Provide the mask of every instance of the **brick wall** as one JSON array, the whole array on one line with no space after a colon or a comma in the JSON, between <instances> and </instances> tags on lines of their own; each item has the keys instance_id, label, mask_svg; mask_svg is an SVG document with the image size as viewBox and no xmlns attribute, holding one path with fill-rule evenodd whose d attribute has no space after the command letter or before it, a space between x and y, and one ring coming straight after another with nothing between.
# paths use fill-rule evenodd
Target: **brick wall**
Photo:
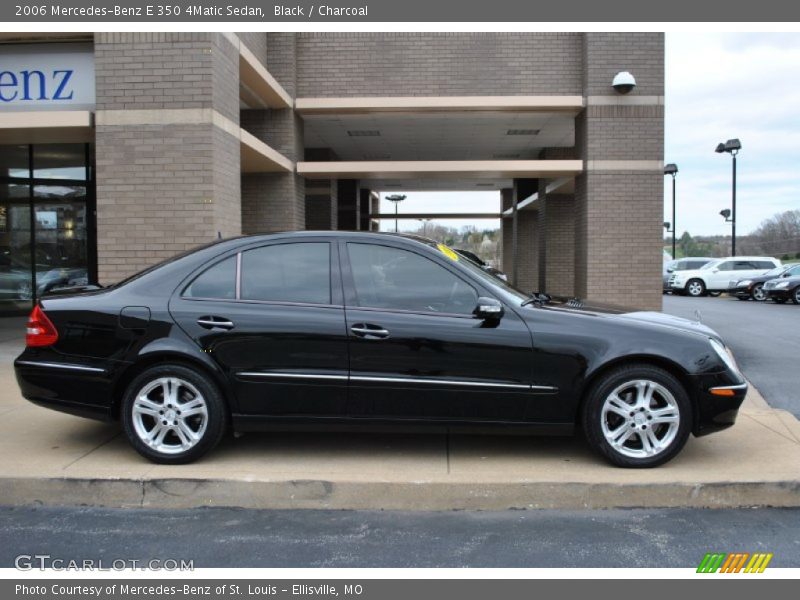
<instances>
[{"instance_id":1,"label":"brick wall","mask_svg":"<svg viewBox=\"0 0 800 600\"><path fill-rule=\"evenodd\" d=\"M210 105L212 92L210 84L213 67L210 55L212 33L95 33L95 65L97 93L96 110L127 109L198 108Z\"/></svg>"},{"instance_id":2,"label":"brick wall","mask_svg":"<svg viewBox=\"0 0 800 600\"><path fill-rule=\"evenodd\" d=\"M575 219L575 291L578 296L652 310L660 310L662 301L660 285L663 237L663 175L659 166L663 160L663 106L656 104L643 106L623 105L590 105L576 120L576 149L587 162L587 171L576 178L574 207ZM664 92L664 36L659 33L586 33L584 40L584 82L586 95L616 95L610 83L617 72L628 69L637 79L637 87L630 96L661 96ZM592 161L631 161L628 169L611 170L593 165Z\"/></svg>"},{"instance_id":3,"label":"brick wall","mask_svg":"<svg viewBox=\"0 0 800 600\"><path fill-rule=\"evenodd\" d=\"M298 33L296 46L298 67L297 97L451 95L566 95L581 94L581 69L582 35L576 33ZM274 36L292 34L267 34L270 39ZM273 70L272 55L268 67Z\"/></svg>"},{"instance_id":4,"label":"brick wall","mask_svg":"<svg viewBox=\"0 0 800 600\"><path fill-rule=\"evenodd\" d=\"M586 95L605 95L614 93L611 84L614 76L621 71L630 71L634 76L638 86L629 94L634 95L664 95L664 34L651 32L622 32L620 33L585 33L583 53L585 63L588 67L584 72L584 87Z\"/></svg>"},{"instance_id":5,"label":"brick wall","mask_svg":"<svg viewBox=\"0 0 800 600\"><path fill-rule=\"evenodd\" d=\"M263 65L266 65L268 61L267 38L267 34L263 32L237 32L236 34L240 40L254 55Z\"/></svg>"},{"instance_id":6,"label":"brick wall","mask_svg":"<svg viewBox=\"0 0 800 600\"><path fill-rule=\"evenodd\" d=\"M224 237L240 233L239 200L239 140L199 117L198 109L212 109L238 123L238 57L232 45L219 34L177 33L100 33L95 36L97 112L99 123L96 127L98 266L99 281L107 285L165 258L216 238L219 231ZM187 110L195 122L154 124L145 121L125 120L125 110L155 111L157 117L165 109Z\"/></svg>"},{"instance_id":7,"label":"brick wall","mask_svg":"<svg viewBox=\"0 0 800 600\"><path fill-rule=\"evenodd\" d=\"M661 310L662 296L660 284L661 271L663 174L626 171L615 172L591 172L578 179L584 180L576 191L576 202L579 215L578 232L582 253L579 265L585 268L584 276L578 286L579 295L593 299L653 310Z\"/></svg>"},{"instance_id":8,"label":"brick wall","mask_svg":"<svg viewBox=\"0 0 800 600\"><path fill-rule=\"evenodd\" d=\"M546 239L547 251L545 265L544 289L547 293L555 295L575 296L575 234L576 230L575 217L574 196L566 194L549 194L545 200L546 208L546 226L543 233Z\"/></svg>"}]
</instances>

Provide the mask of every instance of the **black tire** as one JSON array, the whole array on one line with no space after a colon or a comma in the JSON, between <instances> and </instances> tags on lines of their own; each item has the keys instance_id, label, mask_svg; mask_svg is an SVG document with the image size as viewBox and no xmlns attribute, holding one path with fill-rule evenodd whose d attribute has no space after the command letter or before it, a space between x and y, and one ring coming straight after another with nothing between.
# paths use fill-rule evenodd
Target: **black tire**
<instances>
[{"instance_id":1,"label":"black tire","mask_svg":"<svg viewBox=\"0 0 800 600\"><path fill-rule=\"evenodd\" d=\"M658 367L646 364L634 364L619 367L600 377L587 392L582 412L582 427L588 442L594 451L616 466L631 468L650 468L666 463L677 455L685 444L692 429L693 414L689 397L681 382L668 372ZM604 404L614 391L629 385L639 380L657 384L671 396L671 401L664 401L665 406L673 405L672 411L677 412L678 422L673 429L671 425L659 424L656 430L648 419L650 408L643 412L642 424L634 424L639 417L638 410L632 409L631 418L617 416L614 412L608 416L620 419L620 426L633 428L630 434L637 438L624 440L622 450L618 450L609 442L604 431L607 417L603 413ZM645 453L644 439L639 437L640 426L643 435L648 435L646 429L648 422L655 437L661 434L665 446L656 453L648 456L630 456L625 453ZM654 400L650 406L657 409L664 398L660 390L653 394ZM628 430L615 427L610 432L623 431L624 436Z\"/></svg>"},{"instance_id":2,"label":"black tire","mask_svg":"<svg viewBox=\"0 0 800 600\"><path fill-rule=\"evenodd\" d=\"M707 292L707 295L711 297L718 297L723 293L718 291L717 291L715 292Z\"/></svg>"},{"instance_id":3,"label":"black tire","mask_svg":"<svg viewBox=\"0 0 800 600\"><path fill-rule=\"evenodd\" d=\"M685 289L685 293L692 297L700 297L706 295L706 287L704 283L701 279L692 279L687 282Z\"/></svg>"},{"instance_id":4,"label":"black tire","mask_svg":"<svg viewBox=\"0 0 800 600\"><path fill-rule=\"evenodd\" d=\"M766 301L767 297L763 289L764 283L759 283L754 286L751 292L751 296L754 301L761 302Z\"/></svg>"},{"instance_id":5,"label":"black tire","mask_svg":"<svg viewBox=\"0 0 800 600\"><path fill-rule=\"evenodd\" d=\"M792 303L796 305L800 304L800 286L797 286L792 293L791 297Z\"/></svg>"},{"instance_id":6,"label":"black tire","mask_svg":"<svg viewBox=\"0 0 800 600\"><path fill-rule=\"evenodd\" d=\"M750 299L749 297L745 296L736 296L737 299L741 301L746 301Z\"/></svg>"},{"instance_id":7,"label":"black tire","mask_svg":"<svg viewBox=\"0 0 800 600\"><path fill-rule=\"evenodd\" d=\"M146 369L129 384L122 401L121 418L124 430L131 444L137 452L153 462L163 464L185 464L196 460L214 448L222 438L228 428L228 409L216 384L205 374L193 368L177 364L165 364ZM157 431L168 430L162 437L161 450L143 440L144 434ZM174 382L175 405L165 397L163 380ZM137 403L137 399L149 387L153 388L146 398L148 405ZM206 409L204 413L190 416L181 415L180 407L188 406L184 413ZM151 411L150 404L160 405L161 412L141 415L143 410ZM187 426L196 437L188 438L183 424ZM161 421L162 414L164 419L175 417L175 422ZM189 438L185 450L182 441ZM149 423L153 427L147 432Z\"/></svg>"}]
</instances>

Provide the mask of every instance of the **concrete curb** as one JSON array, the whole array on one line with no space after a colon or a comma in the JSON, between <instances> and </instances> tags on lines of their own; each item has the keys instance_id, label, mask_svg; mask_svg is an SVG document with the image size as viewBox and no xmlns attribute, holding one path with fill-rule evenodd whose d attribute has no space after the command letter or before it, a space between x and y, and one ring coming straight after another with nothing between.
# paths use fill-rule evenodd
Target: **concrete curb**
<instances>
[{"instance_id":1,"label":"concrete curb","mask_svg":"<svg viewBox=\"0 0 800 600\"><path fill-rule=\"evenodd\" d=\"M654 508L674 507L697 508L782 507L800 507L800 481L632 484L617 484L570 482L552 482L446 483L425 481L407 482L299 480L265 481L169 479L0 478L0 497L5 505L78 506L175 509L202 507L233 507L257 509L444 510L567 509Z\"/></svg>"}]
</instances>

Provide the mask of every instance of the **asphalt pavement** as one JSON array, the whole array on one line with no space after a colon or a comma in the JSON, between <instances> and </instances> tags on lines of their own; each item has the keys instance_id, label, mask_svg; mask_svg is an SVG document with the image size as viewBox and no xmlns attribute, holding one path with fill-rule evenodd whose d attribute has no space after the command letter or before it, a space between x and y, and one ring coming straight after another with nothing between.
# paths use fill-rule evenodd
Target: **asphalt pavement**
<instances>
[{"instance_id":1,"label":"asphalt pavement","mask_svg":"<svg viewBox=\"0 0 800 600\"><path fill-rule=\"evenodd\" d=\"M13 567L17 554L45 554L66 560L100 559L105 565L117 560L193 560L195 568L202 567L696 567L707 552L774 552L771 567L800 567L800 509L721 510L647 509L595 511L411 512L207 509L177 510L24 507L0 509L0 567Z\"/></svg>"},{"instance_id":2,"label":"asphalt pavement","mask_svg":"<svg viewBox=\"0 0 800 600\"><path fill-rule=\"evenodd\" d=\"M663 309L666 313L695 320L695 312L699 311L702 322L718 332L732 350L743 373L759 391L771 407L787 410L800 419L800 365L800 307L791 303L780 305L770 302L741 301L726 295L716 298L707 297L695 298L680 296L665 295Z\"/></svg>"}]
</instances>

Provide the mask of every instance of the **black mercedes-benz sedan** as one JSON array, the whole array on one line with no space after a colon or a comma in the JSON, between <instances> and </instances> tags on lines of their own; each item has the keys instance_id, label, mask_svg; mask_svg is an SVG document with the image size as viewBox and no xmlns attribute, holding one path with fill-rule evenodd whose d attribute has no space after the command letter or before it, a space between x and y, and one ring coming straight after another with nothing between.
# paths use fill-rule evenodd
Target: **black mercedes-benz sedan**
<instances>
[{"instance_id":1,"label":"black mercedes-benz sedan","mask_svg":"<svg viewBox=\"0 0 800 600\"><path fill-rule=\"evenodd\" d=\"M14 363L22 394L34 403L81 416L120 421L135 450L158 463L187 463L209 452L228 431L262 430L277 427L407 425L418 427L567 434L580 427L593 448L616 466L652 468L679 453L690 433L702 435L732 426L748 386L718 334L701 324L656 313L610 310L518 291L443 245L425 239L391 234L343 232L292 232L227 239L183 254L107 288L44 297L36 304L27 324L27 347Z\"/></svg>"}]
</instances>

